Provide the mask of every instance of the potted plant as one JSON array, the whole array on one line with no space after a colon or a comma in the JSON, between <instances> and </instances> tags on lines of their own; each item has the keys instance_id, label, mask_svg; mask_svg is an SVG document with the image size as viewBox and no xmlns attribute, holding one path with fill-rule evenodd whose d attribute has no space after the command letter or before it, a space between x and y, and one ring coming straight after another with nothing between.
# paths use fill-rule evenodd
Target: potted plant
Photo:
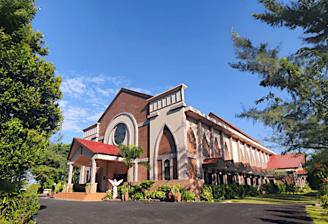
<instances>
[{"instance_id":1,"label":"potted plant","mask_svg":"<svg viewBox=\"0 0 328 224\"><path fill-rule=\"evenodd\" d=\"M171 190L172 193L174 197L174 201L176 202L180 202L181 200L181 195L179 187L180 186L174 185Z\"/></svg>"},{"instance_id":2,"label":"potted plant","mask_svg":"<svg viewBox=\"0 0 328 224\"><path fill-rule=\"evenodd\" d=\"M91 184L89 183L87 183L85 189L86 194L90 194L91 190Z\"/></svg>"},{"instance_id":3,"label":"potted plant","mask_svg":"<svg viewBox=\"0 0 328 224\"><path fill-rule=\"evenodd\" d=\"M127 201L129 196L128 191L129 190L127 186L126 185L122 185L121 189L122 195L122 200L123 200Z\"/></svg>"}]
</instances>

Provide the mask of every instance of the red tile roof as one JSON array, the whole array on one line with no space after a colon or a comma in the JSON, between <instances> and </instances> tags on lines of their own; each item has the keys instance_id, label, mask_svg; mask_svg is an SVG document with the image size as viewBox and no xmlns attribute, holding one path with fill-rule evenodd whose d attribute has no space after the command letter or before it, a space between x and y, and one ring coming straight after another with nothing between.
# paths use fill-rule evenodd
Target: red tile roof
<instances>
[{"instance_id":1,"label":"red tile roof","mask_svg":"<svg viewBox=\"0 0 328 224\"><path fill-rule=\"evenodd\" d=\"M279 155L272 155L269 160L267 164L267 168L270 169L281 169L292 168L296 168L301 164L302 160L305 155L305 153L289 153L291 154Z\"/></svg>"},{"instance_id":2,"label":"red tile roof","mask_svg":"<svg viewBox=\"0 0 328 224\"><path fill-rule=\"evenodd\" d=\"M297 174L306 174L308 172L304 170L299 170L298 169Z\"/></svg>"},{"instance_id":3,"label":"red tile roof","mask_svg":"<svg viewBox=\"0 0 328 224\"><path fill-rule=\"evenodd\" d=\"M117 146L106 144L98 142L96 142L88 140L76 138L73 139L77 141L80 143L86 147L86 148L90 149L93 153L97 153L111 155L118 155L118 153Z\"/></svg>"}]
</instances>

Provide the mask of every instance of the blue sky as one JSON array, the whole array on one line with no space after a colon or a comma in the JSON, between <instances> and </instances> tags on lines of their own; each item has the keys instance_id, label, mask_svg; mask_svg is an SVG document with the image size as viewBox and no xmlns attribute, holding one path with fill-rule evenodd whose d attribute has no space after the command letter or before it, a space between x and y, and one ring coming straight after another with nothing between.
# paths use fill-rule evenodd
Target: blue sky
<instances>
[{"instance_id":1,"label":"blue sky","mask_svg":"<svg viewBox=\"0 0 328 224\"><path fill-rule=\"evenodd\" d=\"M282 43L280 56L284 56L299 49L302 43L299 38L301 30L290 31L284 28L273 28L252 18L251 14L263 12L265 8L255 0L205 1L106 1L64 0L54 1L39 0L35 3L41 8L32 22L34 30L40 30L44 35L45 45L50 47L50 52L46 59L54 64L57 74L63 77L62 89L63 97L60 103L64 116L62 131L64 143L71 143L73 137L83 138L82 129L95 123L122 87L153 95L158 94L182 83L188 86L185 92L186 103L206 114L212 112L236 126L254 138L268 146L262 139L269 134L270 129L260 124L253 125L253 121L235 118L235 114L242 112L242 104L247 108L255 105L254 102L270 91L259 86L258 76L247 73L242 73L229 67L228 62L237 62L230 33L232 27L242 36L249 39L255 44L268 42L272 48ZM280 152L277 148L272 150Z\"/></svg>"}]
</instances>

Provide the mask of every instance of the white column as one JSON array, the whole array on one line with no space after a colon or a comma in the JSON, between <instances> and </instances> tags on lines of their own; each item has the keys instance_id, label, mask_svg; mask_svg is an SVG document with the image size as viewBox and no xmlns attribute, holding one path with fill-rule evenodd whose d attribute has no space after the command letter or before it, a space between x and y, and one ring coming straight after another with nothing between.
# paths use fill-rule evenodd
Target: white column
<instances>
[{"instance_id":1,"label":"white column","mask_svg":"<svg viewBox=\"0 0 328 224\"><path fill-rule=\"evenodd\" d=\"M73 162L68 162L69 167L68 180L68 184L71 184L72 182L72 178L73 166Z\"/></svg>"},{"instance_id":2,"label":"white column","mask_svg":"<svg viewBox=\"0 0 328 224\"><path fill-rule=\"evenodd\" d=\"M92 159L92 163L91 176L91 184L94 184L95 183L96 173L96 163L95 159Z\"/></svg>"},{"instance_id":3,"label":"white column","mask_svg":"<svg viewBox=\"0 0 328 224\"><path fill-rule=\"evenodd\" d=\"M135 165L135 169L134 172L135 170L134 175L134 181L137 182L138 180L138 164L137 160L135 160L135 164L134 167Z\"/></svg>"},{"instance_id":4,"label":"white column","mask_svg":"<svg viewBox=\"0 0 328 224\"><path fill-rule=\"evenodd\" d=\"M82 166L81 165L80 174L79 184L84 184L85 182L84 180L85 178L84 172L85 174L85 168L86 167Z\"/></svg>"}]
</instances>

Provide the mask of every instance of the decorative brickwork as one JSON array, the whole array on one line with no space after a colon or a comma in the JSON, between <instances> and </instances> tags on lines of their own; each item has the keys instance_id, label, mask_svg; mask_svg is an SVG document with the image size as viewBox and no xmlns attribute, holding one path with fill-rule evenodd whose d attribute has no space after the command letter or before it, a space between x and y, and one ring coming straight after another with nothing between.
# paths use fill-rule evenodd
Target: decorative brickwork
<instances>
[{"instance_id":1,"label":"decorative brickwork","mask_svg":"<svg viewBox=\"0 0 328 224\"><path fill-rule=\"evenodd\" d=\"M191 128L190 128L187 134L187 141L188 153L192 154L196 154L196 139L194 134Z\"/></svg>"},{"instance_id":2,"label":"decorative brickwork","mask_svg":"<svg viewBox=\"0 0 328 224\"><path fill-rule=\"evenodd\" d=\"M204 133L202 141L203 147L203 156L206 157L210 157L210 147L207 141L205 134Z\"/></svg>"},{"instance_id":3,"label":"decorative brickwork","mask_svg":"<svg viewBox=\"0 0 328 224\"><path fill-rule=\"evenodd\" d=\"M162 180L162 160L158 160L157 167L158 171L158 175L157 179L160 180Z\"/></svg>"},{"instance_id":4,"label":"decorative brickwork","mask_svg":"<svg viewBox=\"0 0 328 224\"><path fill-rule=\"evenodd\" d=\"M161 155L165 155L169 154L176 153L176 146L173 137L171 133L166 126L163 131L163 133L160 142L158 153L159 157Z\"/></svg>"},{"instance_id":5,"label":"decorative brickwork","mask_svg":"<svg viewBox=\"0 0 328 224\"><path fill-rule=\"evenodd\" d=\"M190 179L195 179L197 176L197 168L196 159L190 158L188 158L188 175Z\"/></svg>"}]
</instances>

